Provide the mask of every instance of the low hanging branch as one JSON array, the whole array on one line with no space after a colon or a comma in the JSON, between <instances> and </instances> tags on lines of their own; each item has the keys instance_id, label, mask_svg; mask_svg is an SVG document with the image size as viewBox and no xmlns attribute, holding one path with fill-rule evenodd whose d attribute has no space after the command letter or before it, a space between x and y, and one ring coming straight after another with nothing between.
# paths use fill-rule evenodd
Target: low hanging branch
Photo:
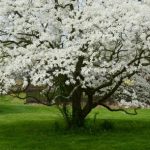
<instances>
[{"instance_id":1,"label":"low hanging branch","mask_svg":"<svg viewBox=\"0 0 150 150\"><path fill-rule=\"evenodd\" d=\"M120 108L117 109L117 108L114 109L110 107L107 105L100 103L98 104L106 108L110 111L115 112L121 111L125 113L125 114L132 115L137 115L138 113L137 112L137 108L136 110L135 108L133 113L127 111L127 110Z\"/></svg>"}]
</instances>

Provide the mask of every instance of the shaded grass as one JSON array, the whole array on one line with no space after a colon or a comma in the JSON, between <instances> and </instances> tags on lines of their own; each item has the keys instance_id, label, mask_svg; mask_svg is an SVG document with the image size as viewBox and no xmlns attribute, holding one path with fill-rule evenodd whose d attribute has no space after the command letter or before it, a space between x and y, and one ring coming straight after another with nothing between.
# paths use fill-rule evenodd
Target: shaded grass
<instances>
[{"instance_id":1,"label":"shaded grass","mask_svg":"<svg viewBox=\"0 0 150 150\"><path fill-rule=\"evenodd\" d=\"M120 112L110 112L105 109L101 108L96 109L91 112L87 119L87 125L85 129L75 130L68 130L70 131L64 129L64 123L60 113L55 107L49 107L38 105L24 105L23 101L19 101L10 97L1 97L0 100L0 150L64 150L106 150L146 150L150 149L150 110L143 109L138 111L138 115L134 116L129 116L124 114ZM93 120L95 113L97 113L96 121Z\"/></svg>"}]
</instances>

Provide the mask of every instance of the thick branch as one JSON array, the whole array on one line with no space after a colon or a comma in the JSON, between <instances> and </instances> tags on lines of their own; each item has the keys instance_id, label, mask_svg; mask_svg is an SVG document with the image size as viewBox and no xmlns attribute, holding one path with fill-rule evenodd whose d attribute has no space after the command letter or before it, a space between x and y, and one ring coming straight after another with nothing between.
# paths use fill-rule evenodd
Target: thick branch
<instances>
[{"instance_id":1,"label":"thick branch","mask_svg":"<svg viewBox=\"0 0 150 150\"><path fill-rule=\"evenodd\" d=\"M52 103L55 104L56 104L60 101L56 102L56 101L60 99L63 99L69 101L72 97L73 95L81 85L78 85L75 87L74 88L70 93L69 96L65 97L67 96L60 95L56 96L53 100L52 98Z\"/></svg>"}]
</instances>

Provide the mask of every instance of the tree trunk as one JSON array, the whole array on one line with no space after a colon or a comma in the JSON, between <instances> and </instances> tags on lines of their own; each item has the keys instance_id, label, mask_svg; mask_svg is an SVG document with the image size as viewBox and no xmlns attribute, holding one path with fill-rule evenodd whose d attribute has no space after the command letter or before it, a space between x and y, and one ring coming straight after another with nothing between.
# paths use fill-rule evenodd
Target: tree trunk
<instances>
[{"instance_id":1,"label":"tree trunk","mask_svg":"<svg viewBox=\"0 0 150 150\"><path fill-rule=\"evenodd\" d=\"M72 114L71 127L76 127L74 128L79 127L83 127L84 126L84 122L85 118L83 118L82 113L81 103L81 99L82 93L80 87L74 94L72 98Z\"/></svg>"}]
</instances>

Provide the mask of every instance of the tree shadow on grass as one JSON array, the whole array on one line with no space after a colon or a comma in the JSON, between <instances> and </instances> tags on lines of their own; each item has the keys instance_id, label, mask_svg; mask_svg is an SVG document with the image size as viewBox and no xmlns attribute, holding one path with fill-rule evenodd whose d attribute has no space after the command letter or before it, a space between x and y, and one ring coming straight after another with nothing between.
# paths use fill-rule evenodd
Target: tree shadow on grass
<instances>
[{"instance_id":1,"label":"tree shadow on grass","mask_svg":"<svg viewBox=\"0 0 150 150\"><path fill-rule=\"evenodd\" d=\"M148 120L140 121L142 120L132 120L116 119L99 119L95 122L97 123L92 123L92 119L88 119L87 122L87 128L91 128L91 132L92 130L94 134L98 134L100 131L100 133L103 132L123 132L127 133L132 132L147 132L147 130L150 134L150 121Z\"/></svg>"},{"instance_id":2,"label":"tree shadow on grass","mask_svg":"<svg viewBox=\"0 0 150 150\"><path fill-rule=\"evenodd\" d=\"M107 148L108 150L112 150L111 146L114 145L115 148L119 148L118 144L124 144L125 140L127 144L135 146L137 149L136 144L140 140L142 148L147 148L146 142L149 143L150 135L150 130L149 128L150 122L144 122L135 121L133 122L121 120L97 120L96 126L88 126L84 129L76 130L66 130L63 125L63 121L51 120L35 121L29 120L31 121L22 121L16 122L6 125L0 124L0 147L7 149L14 150L22 150L26 149L28 150L32 149L36 150L40 149L49 150L57 150L63 148L66 150L74 150L79 149L83 150L89 148L97 150ZM111 129L106 125L107 123L112 125ZM92 120L88 120L89 122ZM131 142L135 141L135 143ZM57 122L57 127L56 125Z\"/></svg>"}]
</instances>

